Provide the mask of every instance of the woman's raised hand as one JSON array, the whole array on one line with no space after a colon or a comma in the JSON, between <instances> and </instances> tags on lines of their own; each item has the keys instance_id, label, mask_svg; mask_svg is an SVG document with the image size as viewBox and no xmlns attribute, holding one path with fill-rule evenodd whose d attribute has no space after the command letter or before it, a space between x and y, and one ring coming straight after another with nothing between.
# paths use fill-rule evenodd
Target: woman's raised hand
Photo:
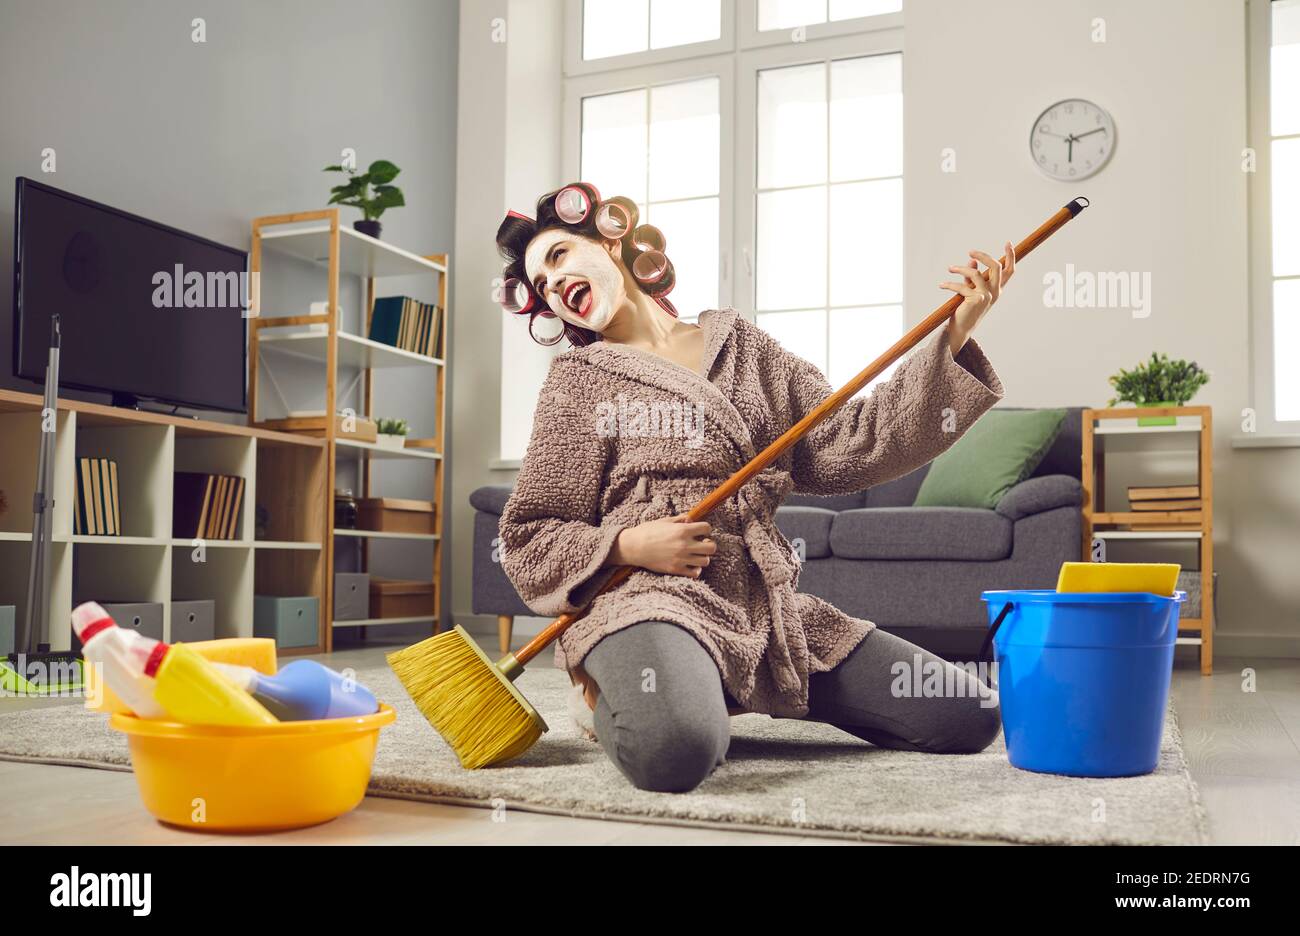
<instances>
[{"instance_id":1,"label":"woman's raised hand","mask_svg":"<svg viewBox=\"0 0 1300 936\"><path fill-rule=\"evenodd\" d=\"M699 578L717 548L716 542L709 538L712 527L707 521L688 521L689 513L661 518L621 530L609 555L608 565L632 565L663 573Z\"/></svg>"},{"instance_id":2,"label":"woman's raised hand","mask_svg":"<svg viewBox=\"0 0 1300 936\"><path fill-rule=\"evenodd\" d=\"M958 273L965 278L959 282L941 282L940 287L965 297L951 318L950 341L950 350L955 357L979 321L1000 296L1002 288L1013 275L1015 267L1015 257L1013 244L1009 240L1005 246L1005 260L1001 262L995 260L985 252L973 250L969 252L970 260L966 265L949 267L949 272ZM981 262L987 267L987 273L978 269Z\"/></svg>"}]
</instances>

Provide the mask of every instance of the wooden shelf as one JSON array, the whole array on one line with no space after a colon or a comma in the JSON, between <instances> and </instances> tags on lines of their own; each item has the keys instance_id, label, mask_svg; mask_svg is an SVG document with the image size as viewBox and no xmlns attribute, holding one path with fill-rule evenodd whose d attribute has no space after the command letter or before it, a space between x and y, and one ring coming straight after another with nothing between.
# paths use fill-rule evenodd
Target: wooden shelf
<instances>
[{"instance_id":1,"label":"wooden shelf","mask_svg":"<svg viewBox=\"0 0 1300 936\"><path fill-rule=\"evenodd\" d=\"M368 279L387 276L447 273L446 264L412 253L383 240L370 237L340 222L338 228L340 249L339 272ZM262 242L273 250L308 261L328 265L330 258L331 224L310 223L261 232ZM261 223L266 227L273 219L263 218Z\"/></svg>"},{"instance_id":2,"label":"wooden shelf","mask_svg":"<svg viewBox=\"0 0 1300 936\"><path fill-rule=\"evenodd\" d=\"M1202 618L1179 620L1179 630L1197 630L1199 638L1179 638L1178 643L1194 643L1200 646L1200 670L1205 676L1213 672L1213 526L1212 409L1207 406L1084 409L1082 413L1082 561L1091 561L1094 540L1174 541L1185 540L1193 542L1199 556ZM1123 450L1127 453L1145 437L1152 438L1169 434L1191 435L1195 446L1200 509L1193 511L1104 511L1106 448L1102 441L1108 436L1127 437ZM1173 426L1138 426L1135 419L1148 416L1173 416L1179 421ZM1179 526L1179 529L1147 530L1144 525ZM1128 529L1109 529L1124 524Z\"/></svg>"},{"instance_id":3,"label":"wooden shelf","mask_svg":"<svg viewBox=\"0 0 1300 936\"><path fill-rule=\"evenodd\" d=\"M447 370L452 316L449 306L449 255L422 256L358 232L342 223L338 208L257 218L253 220L250 271L259 278L263 272L263 249L321 265L325 271L329 315L293 315L273 319L260 314L250 320L249 387L249 421L255 424L258 415L259 363L264 352L268 365L277 358L292 357L322 363L324 375L324 414L335 414L340 406L339 371L356 368L360 396L359 415L374 418L374 374L376 370L406 368L409 374L424 368L433 376L432 412L436 422L431 448L390 449L374 443L338 438L336 420L324 420L325 467L317 503L323 522L314 554L286 546L276 549L254 544L259 575L274 579L279 574L269 563L285 564L286 588L303 575L291 559L318 555L324 574L333 582L336 537L346 537L359 548L361 571L370 569L370 544L384 541L419 540L432 543L432 576L435 609L442 607L441 577ZM361 497L372 497L372 462L394 459L427 464L432 470L432 494L437 528L433 534L401 534L333 529L336 471L351 464L338 456L355 457ZM435 275L436 302L443 316L439 345L432 357L367 339L378 277ZM365 314L355 334L338 330L336 314L342 276L360 277ZM323 631L324 650L333 649L333 627L428 622L438 631L438 616L332 622L333 588L326 587L322 599L323 620L333 623ZM316 535L297 537L271 533L276 539L317 539ZM260 298L253 306L260 313ZM305 502L297 509L309 510Z\"/></svg>"},{"instance_id":4,"label":"wooden shelf","mask_svg":"<svg viewBox=\"0 0 1300 936\"><path fill-rule=\"evenodd\" d=\"M335 442L338 449L345 450L342 454L350 453L360 455L370 459L409 459L442 460L441 453L427 449L404 447L400 449L387 448L374 443L336 438Z\"/></svg>"},{"instance_id":5,"label":"wooden shelf","mask_svg":"<svg viewBox=\"0 0 1300 936\"><path fill-rule=\"evenodd\" d=\"M1093 537L1099 539L1150 539L1154 540L1165 539L1171 540L1178 539L1199 539L1203 536L1201 530L1175 531L1143 531L1121 530L1095 530L1091 533Z\"/></svg>"},{"instance_id":6,"label":"wooden shelf","mask_svg":"<svg viewBox=\"0 0 1300 936\"><path fill-rule=\"evenodd\" d=\"M343 367L378 369L443 366L445 362L441 359L398 348L347 332L337 331L337 365ZM328 359L329 333L320 331L297 331L275 334L275 319L264 318L258 332L262 352L283 354L324 364Z\"/></svg>"},{"instance_id":7,"label":"wooden shelf","mask_svg":"<svg viewBox=\"0 0 1300 936\"><path fill-rule=\"evenodd\" d=\"M1140 511L1093 513L1093 523L1098 524L1164 525L1182 524L1199 530L1202 520L1202 511Z\"/></svg>"},{"instance_id":8,"label":"wooden shelf","mask_svg":"<svg viewBox=\"0 0 1300 936\"><path fill-rule=\"evenodd\" d=\"M425 615L421 616L359 619L355 620L337 620L332 623L334 628L362 626L370 626L415 623L435 623L439 620L437 615Z\"/></svg>"},{"instance_id":9,"label":"wooden shelf","mask_svg":"<svg viewBox=\"0 0 1300 936\"><path fill-rule=\"evenodd\" d=\"M439 540L439 534L422 534L376 531L343 528L335 527L334 536L341 536L376 539L396 539L430 541Z\"/></svg>"}]
</instances>

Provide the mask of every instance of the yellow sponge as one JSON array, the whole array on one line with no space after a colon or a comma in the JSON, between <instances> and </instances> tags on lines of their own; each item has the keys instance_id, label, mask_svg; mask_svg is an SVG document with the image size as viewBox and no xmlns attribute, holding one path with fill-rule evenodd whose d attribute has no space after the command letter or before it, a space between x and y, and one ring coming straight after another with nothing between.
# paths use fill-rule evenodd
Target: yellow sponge
<instances>
[{"instance_id":1,"label":"yellow sponge","mask_svg":"<svg viewBox=\"0 0 1300 936\"><path fill-rule=\"evenodd\" d=\"M1063 562L1060 570L1056 591L1062 593L1093 592L1143 592L1169 597L1173 595L1181 565L1173 563Z\"/></svg>"},{"instance_id":2,"label":"yellow sponge","mask_svg":"<svg viewBox=\"0 0 1300 936\"><path fill-rule=\"evenodd\" d=\"M272 638L229 638L189 643L187 646L211 662L218 662L248 666L262 673L274 675L277 670L276 645ZM87 666L85 670L87 699L85 705L88 710L128 714L132 712L107 685L100 686L94 683L94 666Z\"/></svg>"}]
</instances>

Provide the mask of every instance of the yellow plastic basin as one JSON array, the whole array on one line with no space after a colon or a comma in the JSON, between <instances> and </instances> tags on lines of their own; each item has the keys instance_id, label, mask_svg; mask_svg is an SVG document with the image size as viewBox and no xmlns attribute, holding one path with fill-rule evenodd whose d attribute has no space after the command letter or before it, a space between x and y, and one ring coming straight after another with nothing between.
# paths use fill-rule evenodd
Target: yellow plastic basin
<instances>
[{"instance_id":1,"label":"yellow plastic basin","mask_svg":"<svg viewBox=\"0 0 1300 936\"><path fill-rule=\"evenodd\" d=\"M133 768L145 807L160 821L197 830L266 831L303 827L331 820L352 810L365 797L381 728L397 718L393 707L381 702L379 711L370 715L324 720L284 722L273 725L249 727L204 726L135 718L132 714L113 713L108 724L127 735Z\"/></svg>"}]
</instances>

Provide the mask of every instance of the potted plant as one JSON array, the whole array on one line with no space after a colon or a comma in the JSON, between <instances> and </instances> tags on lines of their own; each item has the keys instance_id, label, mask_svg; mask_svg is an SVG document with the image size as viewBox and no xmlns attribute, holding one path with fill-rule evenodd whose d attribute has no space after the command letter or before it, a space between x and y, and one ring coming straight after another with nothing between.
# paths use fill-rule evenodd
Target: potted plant
<instances>
[{"instance_id":1,"label":"potted plant","mask_svg":"<svg viewBox=\"0 0 1300 936\"><path fill-rule=\"evenodd\" d=\"M405 440L409 430L406 420L395 418L381 418L376 420L377 434L376 443L381 447L393 449L402 449L405 445Z\"/></svg>"},{"instance_id":2,"label":"potted plant","mask_svg":"<svg viewBox=\"0 0 1300 936\"><path fill-rule=\"evenodd\" d=\"M1121 401L1131 402L1140 407L1172 407L1186 405L1200 388L1209 382L1209 375L1194 362L1182 360L1169 361L1167 355L1153 352L1149 361L1140 363L1131 372L1123 369L1108 379L1117 392L1107 405L1112 406ZM1138 417L1138 426L1173 425L1177 422L1174 416Z\"/></svg>"},{"instance_id":3,"label":"potted plant","mask_svg":"<svg viewBox=\"0 0 1300 936\"><path fill-rule=\"evenodd\" d=\"M401 172L397 166L387 160L377 160L370 165L366 173L358 175L353 169L338 165L327 166L323 171L334 172L347 172L350 181L331 189L331 196L327 204L340 204L359 208L363 213L363 220L354 222L353 227L359 232L375 238L379 237L382 229L378 219L388 208L404 206L404 196L399 188L389 183Z\"/></svg>"}]
</instances>

